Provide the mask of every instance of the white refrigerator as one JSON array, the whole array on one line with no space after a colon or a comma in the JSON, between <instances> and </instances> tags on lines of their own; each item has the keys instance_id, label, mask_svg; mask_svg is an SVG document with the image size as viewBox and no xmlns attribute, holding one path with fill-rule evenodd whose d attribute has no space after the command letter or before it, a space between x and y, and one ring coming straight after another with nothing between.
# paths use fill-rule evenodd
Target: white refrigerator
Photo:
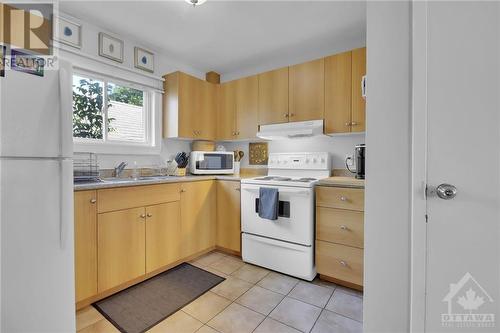
<instances>
[{"instance_id":1,"label":"white refrigerator","mask_svg":"<svg viewBox=\"0 0 500 333\"><path fill-rule=\"evenodd\" d=\"M7 69L5 77L0 78L0 139L1 281L1 332L75 332L73 204L72 151L72 69L69 63L59 61L59 70L46 70L42 77Z\"/></svg>"}]
</instances>

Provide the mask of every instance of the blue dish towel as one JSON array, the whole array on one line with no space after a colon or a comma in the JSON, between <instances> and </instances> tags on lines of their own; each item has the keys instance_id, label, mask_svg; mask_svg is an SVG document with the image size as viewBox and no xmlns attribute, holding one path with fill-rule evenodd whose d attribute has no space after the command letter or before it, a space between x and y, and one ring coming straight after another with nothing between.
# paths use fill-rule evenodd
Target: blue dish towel
<instances>
[{"instance_id":1,"label":"blue dish towel","mask_svg":"<svg viewBox=\"0 0 500 333\"><path fill-rule=\"evenodd\" d=\"M259 187L259 206L258 213L259 217L266 219L273 220L278 220L279 197L279 193L277 188L271 188Z\"/></svg>"}]
</instances>

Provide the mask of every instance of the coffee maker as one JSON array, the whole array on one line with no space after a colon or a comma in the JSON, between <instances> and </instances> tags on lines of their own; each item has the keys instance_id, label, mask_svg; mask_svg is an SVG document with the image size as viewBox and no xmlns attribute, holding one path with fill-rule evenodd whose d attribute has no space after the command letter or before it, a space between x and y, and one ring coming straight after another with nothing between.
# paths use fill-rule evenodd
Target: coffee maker
<instances>
[{"instance_id":1,"label":"coffee maker","mask_svg":"<svg viewBox=\"0 0 500 333\"><path fill-rule=\"evenodd\" d=\"M355 174L355 178L358 179L365 179L365 151L366 149L365 144L360 144L355 146L354 158L356 167L356 171L352 171L349 167L348 162L353 157L347 157L345 163L346 163L346 167L351 173Z\"/></svg>"}]
</instances>

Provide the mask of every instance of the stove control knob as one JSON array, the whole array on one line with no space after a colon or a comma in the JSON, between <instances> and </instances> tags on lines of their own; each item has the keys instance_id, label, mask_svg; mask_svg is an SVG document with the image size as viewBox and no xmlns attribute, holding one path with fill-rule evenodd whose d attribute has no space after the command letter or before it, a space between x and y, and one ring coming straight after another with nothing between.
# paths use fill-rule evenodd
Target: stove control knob
<instances>
[{"instance_id":1,"label":"stove control knob","mask_svg":"<svg viewBox=\"0 0 500 333\"><path fill-rule=\"evenodd\" d=\"M317 163L317 158L313 158L313 163Z\"/></svg>"},{"instance_id":2,"label":"stove control knob","mask_svg":"<svg viewBox=\"0 0 500 333\"><path fill-rule=\"evenodd\" d=\"M275 161L278 163L276 164L280 164L280 160Z\"/></svg>"},{"instance_id":3,"label":"stove control knob","mask_svg":"<svg viewBox=\"0 0 500 333\"><path fill-rule=\"evenodd\" d=\"M307 159L305 160L306 164L310 162L310 161L311 160Z\"/></svg>"},{"instance_id":4,"label":"stove control knob","mask_svg":"<svg viewBox=\"0 0 500 333\"><path fill-rule=\"evenodd\" d=\"M325 158L321 158L321 163L325 163Z\"/></svg>"}]
</instances>

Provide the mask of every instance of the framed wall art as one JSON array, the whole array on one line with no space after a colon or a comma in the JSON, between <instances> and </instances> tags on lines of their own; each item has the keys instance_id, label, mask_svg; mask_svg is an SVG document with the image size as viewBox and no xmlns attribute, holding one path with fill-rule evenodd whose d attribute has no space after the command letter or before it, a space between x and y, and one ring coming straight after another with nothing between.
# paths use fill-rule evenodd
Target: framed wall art
<instances>
[{"instance_id":1,"label":"framed wall art","mask_svg":"<svg viewBox=\"0 0 500 333\"><path fill-rule=\"evenodd\" d=\"M45 59L36 55L29 54L21 51L15 50L11 50L11 69L13 70L22 72L42 77L44 76Z\"/></svg>"},{"instance_id":2,"label":"framed wall art","mask_svg":"<svg viewBox=\"0 0 500 333\"><path fill-rule=\"evenodd\" d=\"M6 46L0 45L0 77L5 77L5 68L6 50Z\"/></svg>"},{"instance_id":3,"label":"framed wall art","mask_svg":"<svg viewBox=\"0 0 500 333\"><path fill-rule=\"evenodd\" d=\"M134 65L135 67L145 71L153 73L154 71L154 55L153 53L141 48L135 46L134 51Z\"/></svg>"},{"instance_id":4,"label":"framed wall art","mask_svg":"<svg viewBox=\"0 0 500 333\"><path fill-rule=\"evenodd\" d=\"M268 143L266 142L258 142L254 143L249 143L249 164L252 165L267 165L268 163Z\"/></svg>"},{"instance_id":5,"label":"framed wall art","mask_svg":"<svg viewBox=\"0 0 500 333\"><path fill-rule=\"evenodd\" d=\"M107 34L100 32L99 35L99 55L106 58L122 63L123 61L123 57L124 45L123 41L113 37Z\"/></svg>"},{"instance_id":6,"label":"framed wall art","mask_svg":"<svg viewBox=\"0 0 500 333\"><path fill-rule=\"evenodd\" d=\"M57 22L55 30L55 40L61 43L80 49L82 45L82 41L81 37L82 29L80 24L71 21L65 18L57 17L57 19L53 22Z\"/></svg>"}]
</instances>

